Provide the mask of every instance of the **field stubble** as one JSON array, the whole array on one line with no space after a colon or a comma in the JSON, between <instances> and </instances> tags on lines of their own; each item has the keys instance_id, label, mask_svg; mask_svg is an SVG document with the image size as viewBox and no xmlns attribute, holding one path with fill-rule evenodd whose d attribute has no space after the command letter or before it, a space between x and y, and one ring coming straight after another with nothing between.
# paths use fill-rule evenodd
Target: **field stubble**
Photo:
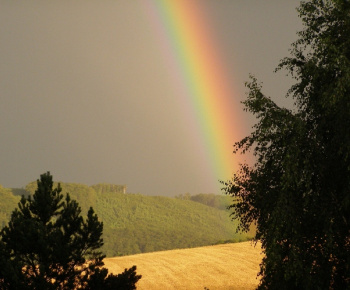
<instances>
[{"instance_id":1,"label":"field stubble","mask_svg":"<svg viewBox=\"0 0 350 290\"><path fill-rule=\"evenodd\" d=\"M137 284L137 289L143 290L172 289L200 289L209 288L210 290L223 289L255 289L259 282L257 275L262 258L260 243L255 246L252 242L241 242L243 243L226 244L196 248L165 251L133 255L129 256L110 258L105 258L105 264L109 271L115 274L122 272L125 268L129 268L133 265L137 265L137 274L141 274L142 278Z\"/></svg>"}]
</instances>

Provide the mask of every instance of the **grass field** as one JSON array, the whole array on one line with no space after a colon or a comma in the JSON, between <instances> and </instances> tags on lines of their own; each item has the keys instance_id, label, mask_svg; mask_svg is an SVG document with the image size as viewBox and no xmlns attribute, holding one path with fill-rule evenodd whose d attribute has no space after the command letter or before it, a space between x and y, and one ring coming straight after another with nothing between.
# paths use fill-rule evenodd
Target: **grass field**
<instances>
[{"instance_id":1,"label":"grass field","mask_svg":"<svg viewBox=\"0 0 350 290\"><path fill-rule=\"evenodd\" d=\"M243 243L226 244L211 246L188 249L174 250L149 253L105 259L105 264L108 269L115 274L122 272L126 268L137 265L137 274L141 274L142 278L137 284L137 289L143 290L164 289L200 289L209 288L210 290L221 289L255 289L259 282L257 275L262 257L261 250L259 244L255 246L250 242L241 242Z\"/></svg>"}]
</instances>

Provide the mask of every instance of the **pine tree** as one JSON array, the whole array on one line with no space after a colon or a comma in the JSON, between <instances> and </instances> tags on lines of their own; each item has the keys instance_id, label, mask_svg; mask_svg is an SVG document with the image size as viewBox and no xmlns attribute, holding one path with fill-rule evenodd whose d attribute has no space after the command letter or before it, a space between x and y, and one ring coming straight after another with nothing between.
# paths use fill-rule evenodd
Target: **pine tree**
<instances>
[{"instance_id":1,"label":"pine tree","mask_svg":"<svg viewBox=\"0 0 350 290\"><path fill-rule=\"evenodd\" d=\"M48 172L40 176L40 180L37 180L37 189L32 197L22 197L17 209L13 212L8 226L4 227L0 233L0 289L90 289L91 283L96 283L97 276L102 289L114 289L107 286L114 281L119 282L127 277L133 278L128 285L134 285L123 289L135 289L135 284L142 277L135 274L136 266L117 276L112 274L108 275L108 269L102 268L104 256L99 249L103 244L102 234L103 230L103 223L99 221L92 208L88 211L86 220L82 218L80 208L77 202L71 199L68 193L64 199L59 183L54 189L52 177ZM131 271L134 275L126 275L127 271Z\"/></svg>"}]
</instances>

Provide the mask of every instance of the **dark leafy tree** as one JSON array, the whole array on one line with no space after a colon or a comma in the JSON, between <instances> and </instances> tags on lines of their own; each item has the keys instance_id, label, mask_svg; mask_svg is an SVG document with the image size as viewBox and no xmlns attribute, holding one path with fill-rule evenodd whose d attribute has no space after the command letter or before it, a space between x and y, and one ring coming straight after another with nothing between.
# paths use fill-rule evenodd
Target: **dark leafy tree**
<instances>
[{"instance_id":1,"label":"dark leafy tree","mask_svg":"<svg viewBox=\"0 0 350 290\"><path fill-rule=\"evenodd\" d=\"M135 289L135 284L142 277L136 274L136 266L125 271L129 274L108 275L108 269L102 268L104 256L99 249L103 244L102 234L103 228L103 223L101 223L91 207L85 220L81 216L81 210L76 201L70 199L69 193L64 199L59 183L54 190L52 178L49 172L42 175L37 182L38 187L33 196L22 197L17 209L12 214L9 224L0 231L0 289L89 289L92 282L99 275L101 285L106 286L102 289L115 289L113 283L120 283L126 287L121 289Z\"/></svg>"},{"instance_id":2,"label":"dark leafy tree","mask_svg":"<svg viewBox=\"0 0 350 290\"><path fill-rule=\"evenodd\" d=\"M225 183L224 191L234 197L234 203L230 206L233 211L232 216L240 221L240 229L246 232L252 224L256 224L256 239L261 241L265 257L261 265L260 274L262 278L259 289L350 289L350 0L313 0L306 2L302 0L298 11L305 27L299 34L299 39L292 45L291 56L282 60L278 69L286 68L297 82L291 88L288 95L293 97L295 102L295 110L289 110L278 106L261 92L261 87L253 76L247 86L249 90L248 98L244 102L246 109L255 115L258 121L250 135L235 144L235 152L253 150L257 160L254 166L243 164L232 180Z\"/></svg>"},{"instance_id":3,"label":"dark leafy tree","mask_svg":"<svg viewBox=\"0 0 350 290\"><path fill-rule=\"evenodd\" d=\"M114 289L123 290L136 289L136 283L141 277L140 275L136 275L136 266L126 269L120 274L116 275L108 274L108 270L105 268L100 269L96 269L95 273L91 277L88 284L87 290L97 290Z\"/></svg>"}]
</instances>

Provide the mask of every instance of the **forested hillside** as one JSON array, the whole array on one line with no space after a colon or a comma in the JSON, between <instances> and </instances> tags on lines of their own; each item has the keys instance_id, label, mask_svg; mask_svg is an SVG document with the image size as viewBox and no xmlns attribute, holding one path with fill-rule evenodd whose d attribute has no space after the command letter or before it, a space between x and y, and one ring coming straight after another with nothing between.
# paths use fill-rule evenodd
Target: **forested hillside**
<instances>
[{"instance_id":1,"label":"forested hillside","mask_svg":"<svg viewBox=\"0 0 350 290\"><path fill-rule=\"evenodd\" d=\"M76 199L81 207L84 216L91 205L104 224L104 239L105 243L103 250L109 257L113 256L124 255L181 248L188 248L214 244L225 241L243 241L253 235L239 235L235 233L235 227L224 205L227 201L223 196L207 195L203 194L191 196L191 198L174 198L158 196L147 196L139 194L123 194L124 186L101 184L89 186L83 184L67 183L61 183L62 193L70 193L71 198ZM23 189L7 189L0 186L0 222L3 226L9 219L11 212L16 206L22 194L33 194L36 188L36 182L32 182Z\"/></svg>"},{"instance_id":2,"label":"forested hillside","mask_svg":"<svg viewBox=\"0 0 350 290\"><path fill-rule=\"evenodd\" d=\"M5 225L10 219L11 214L13 210L17 205L20 199L20 197L16 196L13 194L11 189L9 189L5 188L0 185L0 226L1 228L5 226Z\"/></svg>"}]
</instances>

